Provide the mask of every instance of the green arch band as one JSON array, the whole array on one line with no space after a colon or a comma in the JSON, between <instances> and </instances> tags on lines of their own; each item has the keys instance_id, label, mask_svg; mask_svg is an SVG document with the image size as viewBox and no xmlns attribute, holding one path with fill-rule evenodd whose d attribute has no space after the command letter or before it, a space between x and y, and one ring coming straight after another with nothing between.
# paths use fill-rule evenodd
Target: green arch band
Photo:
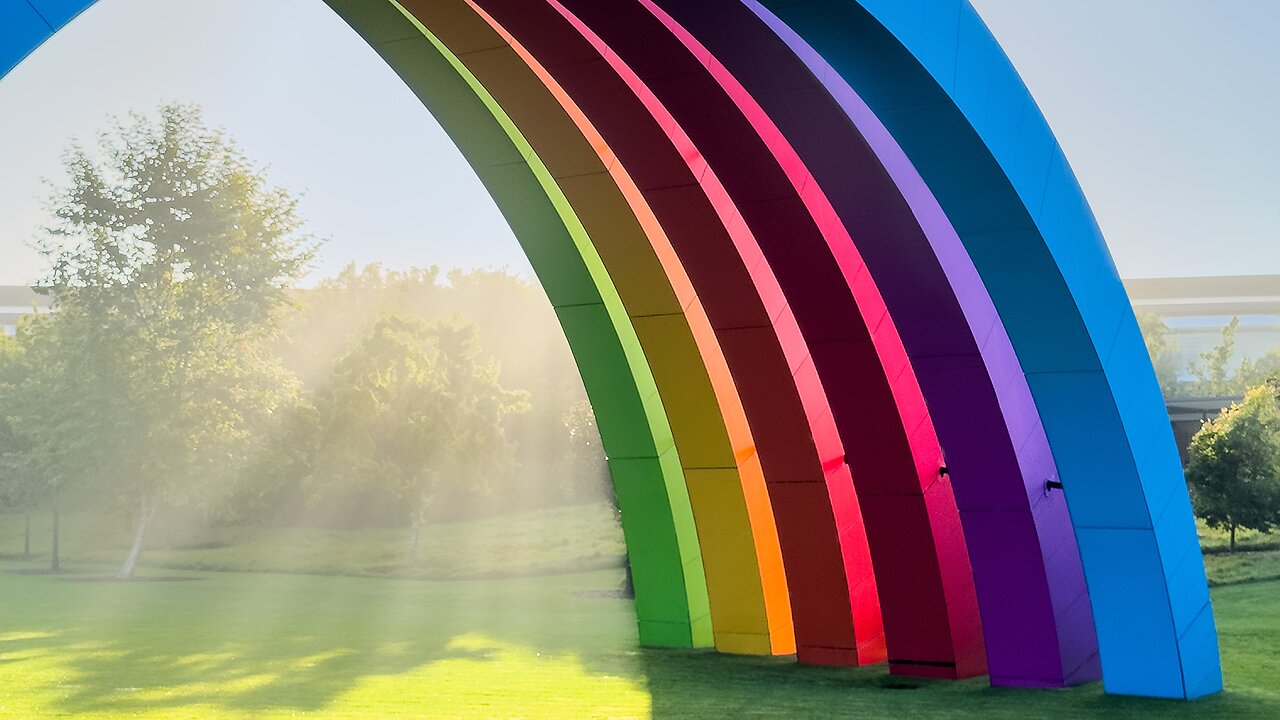
<instances>
[{"instance_id":1,"label":"green arch band","mask_svg":"<svg viewBox=\"0 0 1280 720\"><path fill-rule=\"evenodd\" d=\"M615 287L584 228L546 166L501 107L449 49L395 0L325 0L395 71L443 127L479 176L518 238L556 312L576 360L596 415L614 484L636 590L636 610L641 643L648 646L708 647L713 644L709 603L703 566L684 474L654 377Z\"/></svg>"}]
</instances>

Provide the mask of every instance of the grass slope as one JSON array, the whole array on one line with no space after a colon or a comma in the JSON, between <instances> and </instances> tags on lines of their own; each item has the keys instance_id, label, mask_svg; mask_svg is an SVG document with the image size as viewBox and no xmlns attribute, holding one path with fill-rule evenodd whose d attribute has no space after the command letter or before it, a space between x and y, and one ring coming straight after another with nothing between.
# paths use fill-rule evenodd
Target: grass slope
<instances>
[{"instance_id":1,"label":"grass slope","mask_svg":"<svg viewBox=\"0 0 1280 720\"><path fill-rule=\"evenodd\" d=\"M615 511L606 503L508 513L476 520L427 526L420 544L420 563L410 566L406 561L406 529L334 530L304 528L204 527L199 523L163 518L149 535L143 563L149 567L184 570L297 573L373 577L451 580L541 575L618 567L624 562L625 547ZM1242 530L1237 552L1229 554L1227 534L1200 526L1210 584L1215 586L1280 579L1280 537ZM66 563L117 564L124 559L131 542L130 530L119 522L106 523L101 514L79 513L63 519L62 557ZM22 547L23 517L15 514L0 514L0 558L15 559ZM39 513L33 517L33 553L41 559L47 551L50 517Z\"/></svg>"},{"instance_id":2,"label":"grass slope","mask_svg":"<svg viewBox=\"0 0 1280 720\"><path fill-rule=\"evenodd\" d=\"M1280 583L1252 583L1214 590L1228 684L1227 694L1192 704L1103 696L1097 684L1060 692L988 689L982 679L960 682L890 682L882 666L852 670L800 668L788 659L720 656L706 651L637 650L630 602L582 596L581 591L617 587L618 571L505 580L444 582L294 575L183 572L188 582L91 583L60 577L13 574L30 564L0 562L0 718L391 718L674 718L685 717L834 718L1108 718L1280 718Z\"/></svg>"},{"instance_id":3,"label":"grass slope","mask_svg":"<svg viewBox=\"0 0 1280 720\"><path fill-rule=\"evenodd\" d=\"M1238 533L1236 552L1230 552L1229 537L1226 532L1207 528L1200 523L1200 538L1205 554L1206 569L1211 587L1248 582L1280 579L1280 536L1244 530Z\"/></svg>"},{"instance_id":4,"label":"grass slope","mask_svg":"<svg viewBox=\"0 0 1280 720\"><path fill-rule=\"evenodd\" d=\"M620 567L626 553L615 509L604 503L505 514L464 522L427 525L422 534L417 565L407 564L407 529L333 530L306 528L204 527L200 524L162 518L148 535L142 563L148 567L183 570L300 573L308 574L435 579L470 579L535 575ZM62 519L61 558L68 564L118 564L126 557L133 538L121 522L105 523L102 515L79 513ZM21 515L0 515L0 557L16 558L22 547L23 519ZM43 557L48 553L50 517L37 514L32 522L32 551Z\"/></svg>"}]
</instances>

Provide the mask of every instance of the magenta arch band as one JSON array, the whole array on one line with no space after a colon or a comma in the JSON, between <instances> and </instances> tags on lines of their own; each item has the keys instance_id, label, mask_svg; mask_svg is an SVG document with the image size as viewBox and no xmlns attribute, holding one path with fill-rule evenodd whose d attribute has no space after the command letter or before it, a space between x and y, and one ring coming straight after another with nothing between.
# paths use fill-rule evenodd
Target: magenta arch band
<instances>
[{"instance_id":1,"label":"magenta arch band","mask_svg":"<svg viewBox=\"0 0 1280 720\"><path fill-rule=\"evenodd\" d=\"M984 673L986 664L971 568L949 477L941 471L941 451L912 369L877 291L820 188L801 194L806 171L781 138L768 139L744 117L687 49L640 2L602 4L588 0L551 0L551 4L567 6L569 15L628 79L631 88L665 123L687 135L687 153L698 154L718 177L753 239L750 253L763 256L758 268L771 271L794 315L808 358L799 358L814 368L830 401L830 411L841 440L863 516L881 603L890 670L895 673L941 677L966 677ZM799 651L813 656L821 648L806 648L797 631ZM793 608L798 616L805 606L793 596Z\"/></svg>"},{"instance_id":2,"label":"magenta arch band","mask_svg":"<svg viewBox=\"0 0 1280 720\"><path fill-rule=\"evenodd\" d=\"M837 102L819 80L825 71L820 58L791 33L792 44L783 43L786 27L770 27L738 0L704 0L698 4L658 0L654 10L717 77L747 115L755 115L760 133L792 144L812 176L805 179L824 189L852 237L885 299L930 407L951 475L975 577L992 684L1007 686L1058 686L1098 679L1097 651L1087 594L1064 498L1045 486L1058 476L1028 388L990 299L958 239L925 189L912 202L898 188L922 186L919 176L872 116L857 112L856 95ZM852 118L862 118L870 142Z\"/></svg>"},{"instance_id":3,"label":"magenta arch band","mask_svg":"<svg viewBox=\"0 0 1280 720\"><path fill-rule=\"evenodd\" d=\"M830 359L791 393L809 393L806 408L831 407L831 417L808 417L806 431L841 426L840 437L813 437L810 442L847 451L862 501L844 504L859 509L869 537L892 530L890 506L864 491L869 483L901 488L911 479L871 472L873 454L855 455L860 437L839 423L870 383L893 383L896 414L881 403L867 423L905 423L911 392L923 398L935 437L914 438L917 460L931 443L945 452L950 499L931 509L927 546L944 578L973 579L992 682L1013 685L1062 685L1100 676L1109 693L1191 699L1222 690L1216 630L1194 520L1163 402L1130 305L1088 204L1047 123L1008 59L967 0L561 0L609 37L611 61L625 55L652 90L677 105L676 85L688 81L705 94L705 118L687 97L669 119L707 150L709 167L748 173L755 162L772 184L783 174L791 186L782 198L753 197L748 183L728 183L719 204L724 233L755 233L796 311L797 338L774 342L814 348L829 330L801 300L827 294L844 308L830 327L854 327L850 313L884 318L900 340L912 378L906 385L883 364L851 363L844 378ZM87 6L93 0L0 0L0 77ZM900 570L873 559L891 654L895 640L891 617L909 617L914 597ZM966 553L944 555L938 531L958 510ZM823 623L849 623L847 616L804 615L805 604L794 604L796 626L820 637ZM609 13L639 19L644 12L647 46L610 27ZM745 305L787 306L754 282L738 285ZM806 566L806 578L825 568L844 586L849 567L837 561ZM713 137L717 123L742 143L738 160ZM952 650L983 647L955 637L954 619L930 618L950 627ZM792 258L778 238L794 222L798 248ZM950 615L958 598L943 582L947 602L922 605ZM555 0L526 0L525 10L544 12ZM848 596L829 609L858 615ZM847 478L843 470L825 480L833 493ZM741 388L742 396L768 397L764 388ZM738 352L738 364L751 364L750 348ZM770 212L747 210L780 199ZM867 278L848 277L860 263ZM836 495L822 500L829 517ZM775 488L781 471L765 471ZM802 287L806 268L816 287Z\"/></svg>"},{"instance_id":4,"label":"magenta arch band","mask_svg":"<svg viewBox=\"0 0 1280 720\"><path fill-rule=\"evenodd\" d=\"M634 70L579 18L556 1L535 6L518 0L475 0L542 63L599 129L627 170L640 178L640 187L669 236L705 306L737 383L756 439L774 513L794 617L797 658L803 663L852 665L884 660L885 637L862 518L831 407L788 300L735 200L684 129Z\"/></svg>"}]
</instances>

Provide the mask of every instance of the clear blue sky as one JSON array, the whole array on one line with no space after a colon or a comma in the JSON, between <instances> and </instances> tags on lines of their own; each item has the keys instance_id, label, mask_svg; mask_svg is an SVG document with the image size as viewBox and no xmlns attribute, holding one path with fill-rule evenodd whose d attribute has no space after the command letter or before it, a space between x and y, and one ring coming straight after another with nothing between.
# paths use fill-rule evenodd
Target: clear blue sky
<instances>
[{"instance_id":1,"label":"clear blue sky","mask_svg":"<svg viewBox=\"0 0 1280 720\"><path fill-rule=\"evenodd\" d=\"M330 239L317 274L329 274L350 260L391 265L498 266L529 272L518 246L481 186L433 120L374 54L318 0L219 0L213 3L160 0L102 0L0 82L0 285L28 282L42 269L25 245L44 221L42 178L59 178L58 156L72 136L90 141L108 117L173 101L200 103L212 123L228 130L275 183L306 194L301 208L312 232ZM1280 83L1274 75L1280 66L1280 0L974 0L1026 78L1074 164L1125 277L1280 272Z\"/></svg>"}]
</instances>

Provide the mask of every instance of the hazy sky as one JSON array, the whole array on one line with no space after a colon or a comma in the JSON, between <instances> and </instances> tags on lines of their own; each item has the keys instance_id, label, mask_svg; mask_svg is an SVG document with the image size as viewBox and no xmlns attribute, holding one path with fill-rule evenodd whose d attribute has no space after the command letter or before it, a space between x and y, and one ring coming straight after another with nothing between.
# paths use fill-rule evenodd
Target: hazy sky
<instances>
[{"instance_id":1,"label":"hazy sky","mask_svg":"<svg viewBox=\"0 0 1280 720\"><path fill-rule=\"evenodd\" d=\"M44 221L42 178L60 179L58 157L71 137L90 141L108 117L173 101L200 103L212 124L226 128L275 183L305 194L301 209L312 232L329 239L318 273L326 275L351 260L392 265L501 266L528 273L528 266L500 215L446 136L388 68L320 0L102 0L0 82L0 284L28 283L42 268L26 245ZM1280 0L973 0L1024 75L1057 132L1089 196L1125 277L1280 272L1280 81L1280 46L1272 35L1280 23Z\"/></svg>"}]
</instances>

